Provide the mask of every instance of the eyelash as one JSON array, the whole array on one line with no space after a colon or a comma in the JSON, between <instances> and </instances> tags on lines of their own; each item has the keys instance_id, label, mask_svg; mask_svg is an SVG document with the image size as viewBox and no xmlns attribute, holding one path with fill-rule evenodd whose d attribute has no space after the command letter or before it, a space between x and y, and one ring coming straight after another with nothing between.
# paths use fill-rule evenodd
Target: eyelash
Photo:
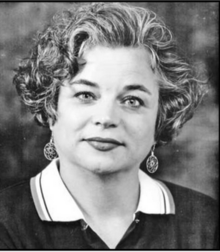
<instances>
[{"instance_id":1,"label":"eyelash","mask_svg":"<svg viewBox=\"0 0 220 252\"><path fill-rule=\"evenodd\" d=\"M90 99L86 99L79 96L86 95L90 95L88 96L92 97L93 100L97 100L96 99L95 95L91 92L83 91L84 92L79 92L75 94L75 98L76 97L85 102L92 100Z\"/></svg>"},{"instance_id":2,"label":"eyelash","mask_svg":"<svg viewBox=\"0 0 220 252\"><path fill-rule=\"evenodd\" d=\"M144 104L143 100L136 96L129 96L125 97L126 98L122 101L124 102L130 100L134 100L139 102L139 105L137 106L130 106L133 107L139 107L144 105Z\"/></svg>"},{"instance_id":3,"label":"eyelash","mask_svg":"<svg viewBox=\"0 0 220 252\"><path fill-rule=\"evenodd\" d=\"M75 94L75 97L79 98L82 101L86 103L88 102L88 103L92 100L96 100L96 96L91 92L85 91L81 91L83 92L79 92ZM143 100L136 96L127 96L123 99L122 103L124 103L129 100L133 100L138 101L139 104L134 106L132 105L129 106L131 107L135 107L137 108L144 105L144 104ZM90 97L91 98L87 99L81 97L79 97L83 95L89 95Z\"/></svg>"}]
</instances>

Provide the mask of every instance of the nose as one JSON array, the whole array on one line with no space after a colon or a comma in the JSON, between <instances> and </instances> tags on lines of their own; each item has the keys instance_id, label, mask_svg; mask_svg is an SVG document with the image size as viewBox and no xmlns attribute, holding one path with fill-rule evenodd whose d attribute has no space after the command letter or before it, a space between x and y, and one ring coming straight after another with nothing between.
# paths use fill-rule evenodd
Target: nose
<instances>
[{"instance_id":1,"label":"nose","mask_svg":"<svg viewBox=\"0 0 220 252\"><path fill-rule=\"evenodd\" d=\"M94 125L101 126L104 128L114 128L118 126L120 120L119 116L119 112L116 103L115 105L112 101L108 101L106 100L99 104L99 106L95 108L97 109L93 115L93 119L92 120Z\"/></svg>"}]
</instances>

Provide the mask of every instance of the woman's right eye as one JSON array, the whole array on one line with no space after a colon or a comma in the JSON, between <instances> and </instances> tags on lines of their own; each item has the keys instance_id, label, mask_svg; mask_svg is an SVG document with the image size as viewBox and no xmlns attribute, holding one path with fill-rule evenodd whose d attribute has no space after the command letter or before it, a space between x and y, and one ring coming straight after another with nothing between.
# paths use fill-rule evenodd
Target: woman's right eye
<instances>
[{"instance_id":1,"label":"woman's right eye","mask_svg":"<svg viewBox=\"0 0 220 252\"><path fill-rule=\"evenodd\" d=\"M87 103L91 102L91 101L95 100L95 96L94 94L90 92L85 92L85 91L83 92L79 92L75 94L75 98L76 97L82 101L82 102Z\"/></svg>"}]
</instances>

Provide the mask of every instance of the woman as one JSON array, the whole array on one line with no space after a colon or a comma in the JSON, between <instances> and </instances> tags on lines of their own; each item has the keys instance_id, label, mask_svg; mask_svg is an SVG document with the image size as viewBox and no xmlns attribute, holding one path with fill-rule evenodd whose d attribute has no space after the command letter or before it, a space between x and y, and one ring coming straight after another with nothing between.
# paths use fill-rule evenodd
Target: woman
<instances>
[{"instance_id":1,"label":"woman","mask_svg":"<svg viewBox=\"0 0 220 252\"><path fill-rule=\"evenodd\" d=\"M23 101L30 109L38 123L51 129L51 139L44 149L45 157L53 161L39 174L30 180L7 189L1 193L0 230L0 248L11 249L145 249L209 249L218 247L217 226L217 207L214 200L200 193L169 183L155 180L138 168L147 155L146 168L150 174L158 169L158 161L154 153L154 148L167 143L175 137L185 122L191 118L195 109L205 93L205 86L194 77L190 66L177 55L171 33L152 11L115 3L94 3L63 13L55 18L53 24L40 34L29 58L21 62L13 81Z\"/></svg>"}]
</instances>

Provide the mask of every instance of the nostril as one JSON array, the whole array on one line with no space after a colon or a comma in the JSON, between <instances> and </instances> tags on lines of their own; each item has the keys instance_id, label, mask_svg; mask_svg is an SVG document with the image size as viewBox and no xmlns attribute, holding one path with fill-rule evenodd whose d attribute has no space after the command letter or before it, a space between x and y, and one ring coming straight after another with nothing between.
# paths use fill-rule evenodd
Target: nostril
<instances>
[{"instance_id":1,"label":"nostril","mask_svg":"<svg viewBox=\"0 0 220 252\"><path fill-rule=\"evenodd\" d=\"M105 120L100 120L98 121L94 124L99 125L100 125L106 128L107 127L116 127L116 123L115 125L113 122Z\"/></svg>"},{"instance_id":2,"label":"nostril","mask_svg":"<svg viewBox=\"0 0 220 252\"><path fill-rule=\"evenodd\" d=\"M98 117L94 118L93 122L94 122L95 125L99 125L105 127L105 128L112 127L116 127L117 125L117 123L115 121L108 117L104 117L104 116L102 117Z\"/></svg>"},{"instance_id":3,"label":"nostril","mask_svg":"<svg viewBox=\"0 0 220 252\"><path fill-rule=\"evenodd\" d=\"M104 100L102 104L100 101L99 107L97 107L92 117L93 122L95 125L99 125L105 127L117 127L117 124L118 126L120 120L120 116L118 108L113 104L112 100L108 102L108 101Z\"/></svg>"}]
</instances>

